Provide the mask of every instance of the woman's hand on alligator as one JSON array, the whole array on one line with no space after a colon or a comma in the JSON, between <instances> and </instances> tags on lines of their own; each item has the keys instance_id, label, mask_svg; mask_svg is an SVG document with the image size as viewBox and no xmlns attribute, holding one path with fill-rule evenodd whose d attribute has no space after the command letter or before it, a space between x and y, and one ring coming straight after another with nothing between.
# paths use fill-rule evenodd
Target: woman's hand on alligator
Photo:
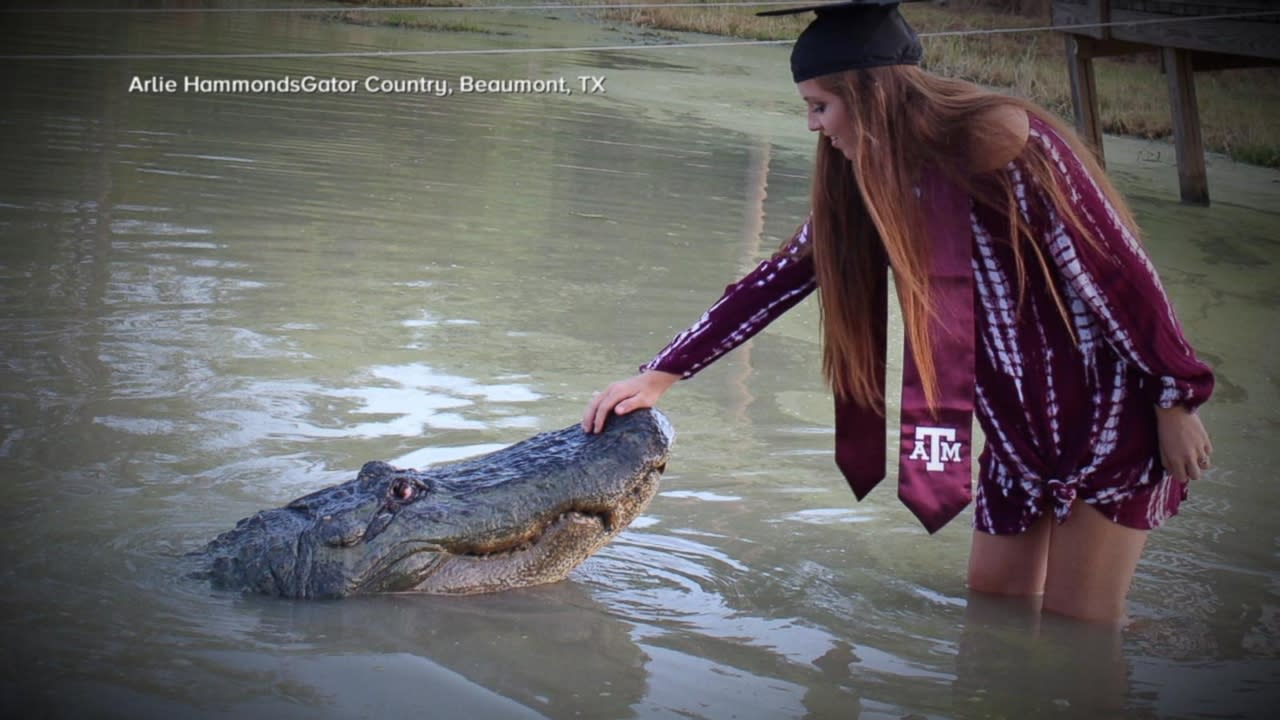
<instances>
[{"instance_id":1,"label":"woman's hand on alligator","mask_svg":"<svg viewBox=\"0 0 1280 720\"><path fill-rule=\"evenodd\" d=\"M582 429L589 433L597 433L603 430L604 424L611 411L619 415L624 415L636 409L653 407L664 392L679 379L678 375L661 371L647 370L635 376L610 384L603 391L595 393L584 411Z\"/></svg>"}]
</instances>

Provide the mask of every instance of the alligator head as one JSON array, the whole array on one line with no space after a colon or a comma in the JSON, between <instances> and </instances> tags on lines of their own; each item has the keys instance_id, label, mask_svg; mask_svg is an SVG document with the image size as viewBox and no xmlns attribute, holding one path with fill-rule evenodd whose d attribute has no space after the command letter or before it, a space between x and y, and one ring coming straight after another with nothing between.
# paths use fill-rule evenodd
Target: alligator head
<instances>
[{"instance_id":1,"label":"alligator head","mask_svg":"<svg viewBox=\"0 0 1280 720\"><path fill-rule=\"evenodd\" d=\"M466 595L557 581L609 541L641 513L656 492L674 434L665 417L653 409L612 417L600 434L586 434L577 426L539 435L493 453L420 471L399 469L383 462L368 462L354 479L298 498L284 507L259 512L213 540L197 555L205 564L202 573L218 587L298 598L340 597L358 594L409 592Z\"/></svg>"}]
</instances>

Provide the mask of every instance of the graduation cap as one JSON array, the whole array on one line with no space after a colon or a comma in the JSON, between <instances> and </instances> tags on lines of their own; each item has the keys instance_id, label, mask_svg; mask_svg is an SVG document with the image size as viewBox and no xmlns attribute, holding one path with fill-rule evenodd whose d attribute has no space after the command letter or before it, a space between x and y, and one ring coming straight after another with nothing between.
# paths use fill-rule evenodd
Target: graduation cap
<instances>
[{"instance_id":1,"label":"graduation cap","mask_svg":"<svg viewBox=\"0 0 1280 720\"><path fill-rule=\"evenodd\" d=\"M846 0L846 1L759 12L759 16L776 16L812 12L816 12L816 18L801 34L794 45L791 57L792 74L796 83L819 76L852 69L904 64L917 65L922 57L922 47L915 33L898 11L898 4L917 0Z\"/></svg>"}]
</instances>

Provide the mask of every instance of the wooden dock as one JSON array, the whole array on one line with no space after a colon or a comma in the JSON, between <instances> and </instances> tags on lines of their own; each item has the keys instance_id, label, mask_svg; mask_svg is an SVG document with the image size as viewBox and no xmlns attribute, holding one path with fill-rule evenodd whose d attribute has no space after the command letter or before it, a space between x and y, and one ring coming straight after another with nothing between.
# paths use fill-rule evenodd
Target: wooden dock
<instances>
[{"instance_id":1,"label":"wooden dock","mask_svg":"<svg viewBox=\"0 0 1280 720\"><path fill-rule=\"evenodd\" d=\"M1280 64L1280 3L1275 0L1052 0L1052 25L1065 34L1068 64L1077 129L1103 159L1093 58L1144 52L1159 52L1168 83L1182 202L1208 205L1209 196L1194 79L1194 72Z\"/></svg>"}]
</instances>

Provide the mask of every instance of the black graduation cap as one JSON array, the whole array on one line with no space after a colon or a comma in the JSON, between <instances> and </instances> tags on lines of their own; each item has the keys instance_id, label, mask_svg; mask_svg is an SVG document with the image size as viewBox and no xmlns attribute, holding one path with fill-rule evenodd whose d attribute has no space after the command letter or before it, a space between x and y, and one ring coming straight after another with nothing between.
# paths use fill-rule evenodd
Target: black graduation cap
<instances>
[{"instance_id":1,"label":"black graduation cap","mask_svg":"<svg viewBox=\"0 0 1280 720\"><path fill-rule=\"evenodd\" d=\"M917 0L846 0L846 1L759 12L760 17L815 12L817 17L801 34L794 45L791 57L792 74L796 83L819 76L852 69L903 64L919 64L922 54L922 47L915 33L898 11L898 4Z\"/></svg>"}]
</instances>

